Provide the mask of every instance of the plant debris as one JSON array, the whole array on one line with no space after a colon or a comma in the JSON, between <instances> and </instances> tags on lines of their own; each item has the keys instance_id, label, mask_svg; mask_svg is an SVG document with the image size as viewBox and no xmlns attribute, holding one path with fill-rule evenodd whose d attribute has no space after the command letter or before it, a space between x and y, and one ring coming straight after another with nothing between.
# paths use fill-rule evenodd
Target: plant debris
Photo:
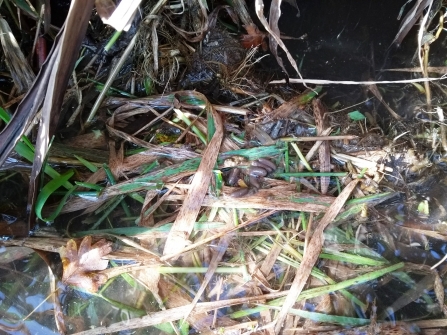
<instances>
[{"instance_id":1,"label":"plant debris","mask_svg":"<svg viewBox=\"0 0 447 335\"><path fill-rule=\"evenodd\" d=\"M225 334L339 334L400 334L442 332L447 328L444 290L447 252L447 219L445 158L446 142L443 78L428 81L443 70L429 47L443 34L444 11L435 1L418 1L407 13L391 44L401 45L418 21L418 55L406 68L376 71L370 58L369 70L354 80L309 79L301 76L315 60L302 56L325 45L328 37L284 36L281 13L292 7L295 22L308 12L294 1L272 1L268 14L262 1L249 2L234 0L230 6L217 1L72 1L64 27L59 29L51 24L52 2L39 9L28 3L12 0L0 3L0 30L16 35L1 37L5 55L0 64L10 80L0 92L0 163L0 227L6 252L0 254L4 271L0 288L4 310L0 331L33 333L36 323L51 332L97 334L128 331L141 328L141 332ZM336 47L349 48L344 36L352 30L349 21L337 36ZM39 49L36 80L31 61L33 49ZM283 42L287 39L306 47L296 52ZM394 48L387 49L384 62L395 60ZM347 49L343 52L348 63L358 55ZM46 55L45 44L50 41L54 48ZM344 90L339 84L349 84L352 89ZM36 41L32 47L23 36ZM293 71L299 78L287 78Z\"/></svg>"},{"instance_id":2,"label":"plant debris","mask_svg":"<svg viewBox=\"0 0 447 335\"><path fill-rule=\"evenodd\" d=\"M76 286L91 292L97 292L99 287L107 281L108 277L105 275L98 272L107 268L109 261L101 258L112 251L111 243L104 240L101 240L92 245L92 240L91 236L88 236L83 238L78 248L76 241L72 239L68 241L66 246L61 247L59 251L63 266L63 272L62 281L66 284Z\"/></svg>"}]
</instances>

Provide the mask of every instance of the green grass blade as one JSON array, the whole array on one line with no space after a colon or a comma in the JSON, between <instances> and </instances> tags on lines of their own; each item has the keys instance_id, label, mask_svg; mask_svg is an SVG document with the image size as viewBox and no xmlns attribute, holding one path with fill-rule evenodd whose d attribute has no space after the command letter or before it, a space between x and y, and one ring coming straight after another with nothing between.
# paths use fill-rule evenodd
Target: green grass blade
<instances>
[{"instance_id":1,"label":"green grass blade","mask_svg":"<svg viewBox=\"0 0 447 335\"><path fill-rule=\"evenodd\" d=\"M73 155L88 169L92 172L94 173L99 169L96 166L83 158L75 154Z\"/></svg>"},{"instance_id":2,"label":"green grass blade","mask_svg":"<svg viewBox=\"0 0 447 335\"><path fill-rule=\"evenodd\" d=\"M84 187L86 188L95 190L99 192L103 190L104 188L104 187L94 184L85 182L81 182L75 181L75 183L77 186Z\"/></svg>"},{"instance_id":3,"label":"green grass blade","mask_svg":"<svg viewBox=\"0 0 447 335\"><path fill-rule=\"evenodd\" d=\"M329 315L321 313L315 312L306 311L293 308L289 310L289 313L295 315L311 320L315 322L323 322L336 324L344 326L361 326L368 325L371 321L368 319L363 319L344 316ZM273 307L273 306L269 308L280 310L280 307Z\"/></svg>"},{"instance_id":4,"label":"green grass blade","mask_svg":"<svg viewBox=\"0 0 447 335\"><path fill-rule=\"evenodd\" d=\"M191 128L191 129L199 138L206 146L207 143L207 139L205 135L195 126L192 123L186 115L180 110L176 108L174 108L174 111L179 119L185 123L185 124Z\"/></svg>"},{"instance_id":5,"label":"green grass blade","mask_svg":"<svg viewBox=\"0 0 447 335\"><path fill-rule=\"evenodd\" d=\"M298 298L297 302L298 301L309 299L343 289L345 289L351 286L366 282L372 280L376 279L388 273L390 273L404 267L404 263L402 262L388 267L383 268L342 282L323 286L310 289L303 291ZM261 306L254 308L236 312L228 315L233 318L238 318L247 316L268 309L268 307ZM282 306L285 297L281 298L269 301L268 306Z\"/></svg>"},{"instance_id":6,"label":"green grass blade","mask_svg":"<svg viewBox=\"0 0 447 335\"><path fill-rule=\"evenodd\" d=\"M35 211L38 218L46 222L54 220L60 212L66 201L71 194L77 187L73 186L65 195L59 203L58 207L55 210L48 218L42 218L42 209L44 205L50 196L73 176L74 172L75 171L71 170L56 178L52 180L43 187L38 196L36 202L36 206Z\"/></svg>"}]
</instances>

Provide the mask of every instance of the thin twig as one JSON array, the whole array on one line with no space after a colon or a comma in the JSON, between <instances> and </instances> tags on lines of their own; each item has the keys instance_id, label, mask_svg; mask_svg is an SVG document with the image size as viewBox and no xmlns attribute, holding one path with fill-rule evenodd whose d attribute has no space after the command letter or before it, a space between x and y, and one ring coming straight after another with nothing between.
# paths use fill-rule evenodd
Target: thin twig
<instances>
[{"instance_id":1,"label":"thin twig","mask_svg":"<svg viewBox=\"0 0 447 335\"><path fill-rule=\"evenodd\" d=\"M437 81L442 80L446 78L445 74L444 76L437 78L420 78L403 80L389 81L336 81L317 79L306 79L290 78L288 83L303 83L321 85L331 85L335 84L348 85L360 85L383 84L398 84L417 83L431 81ZM284 80L278 80L270 81L269 84L284 84L287 82L283 79Z\"/></svg>"}]
</instances>

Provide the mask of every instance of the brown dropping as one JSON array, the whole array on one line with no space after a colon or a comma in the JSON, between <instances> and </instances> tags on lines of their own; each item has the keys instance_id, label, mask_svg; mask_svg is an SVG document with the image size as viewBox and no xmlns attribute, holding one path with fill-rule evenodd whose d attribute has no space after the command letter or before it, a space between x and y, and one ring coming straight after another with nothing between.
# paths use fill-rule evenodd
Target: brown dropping
<instances>
[{"instance_id":1,"label":"brown dropping","mask_svg":"<svg viewBox=\"0 0 447 335\"><path fill-rule=\"evenodd\" d=\"M250 189L248 188L239 188L239 189L231 193L230 196L234 198L240 198L248 195Z\"/></svg>"},{"instance_id":2,"label":"brown dropping","mask_svg":"<svg viewBox=\"0 0 447 335\"><path fill-rule=\"evenodd\" d=\"M249 182L251 186L258 189L261 188L260 182L258 178L254 176L249 176Z\"/></svg>"},{"instance_id":3,"label":"brown dropping","mask_svg":"<svg viewBox=\"0 0 447 335\"><path fill-rule=\"evenodd\" d=\"M240 178L241 169L237 168L233 168L230 172L230 173L227 180L228 185L232 186L237 185L238 181Z\"/></svg>"},{"instance_id":4,"label":"brown dropping","mask_svg":"<svg viewBox=\"0 0 447 335\"><path fill-rule=\"evenodd\" d=\"M261 164L262 164L262 168L263 166L269 173L274 171L278 168L277 167L274 163L269 160L265 158L260 158L256 161Z\"/></svg>"},{"instance_id":5,"label":"brown dropping","mask_svg":"<svg viewBox=\"0 0 447 335\"><path fill-rule=\"evenodd\" d=\"M268 173L268 171L262 167L260 167L252 166L248 168L248 172L249 176L259 177L263 177L267 175Z\"/></svg>"}]
</instances>

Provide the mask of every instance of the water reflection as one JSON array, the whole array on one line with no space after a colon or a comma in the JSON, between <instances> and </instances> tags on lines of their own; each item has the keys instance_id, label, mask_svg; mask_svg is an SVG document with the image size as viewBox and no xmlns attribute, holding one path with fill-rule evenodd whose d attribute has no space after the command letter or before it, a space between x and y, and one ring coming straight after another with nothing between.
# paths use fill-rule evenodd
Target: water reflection
<instances>
[{"instance_id":1,"label":"water reflection","mask_svg":"<svg viewBox=\"0 0 447 335\"><path fill-rule=\"evenodd\" d=\"M143 286L128 276L116 277L101 288L99 292L94 294L81 291L65 285L53 276L53 272L59 272L57 267L52 265L48 266L42 257L49 259L48 255L39 255L29 248L23 247L3 247L0 254L0 308L1 314L0 333L11 334L59 334L63 332L71 334L86 330L92 327L107 326L113 323L140 317L159 310L159 306ZM153 328L147 328L142 334ZM58 319L60 324L55 324Z\"/></svg>"},{"instance_id":2,"label":"water reflection","mask_svg":"<svg viewBox=\"0 0 447 335\"><path fill-rule=\"evenodd\" d=\"M32 249L24 247L10 247L4 248L0 251L0 274L1 278L0 285L1 316L0 327L6 334L59 334L54 319L54 306L51 299L47 299L50 293L50 284L48 268L42 258L35 253Z\"/></svg>"}]
</instances>

